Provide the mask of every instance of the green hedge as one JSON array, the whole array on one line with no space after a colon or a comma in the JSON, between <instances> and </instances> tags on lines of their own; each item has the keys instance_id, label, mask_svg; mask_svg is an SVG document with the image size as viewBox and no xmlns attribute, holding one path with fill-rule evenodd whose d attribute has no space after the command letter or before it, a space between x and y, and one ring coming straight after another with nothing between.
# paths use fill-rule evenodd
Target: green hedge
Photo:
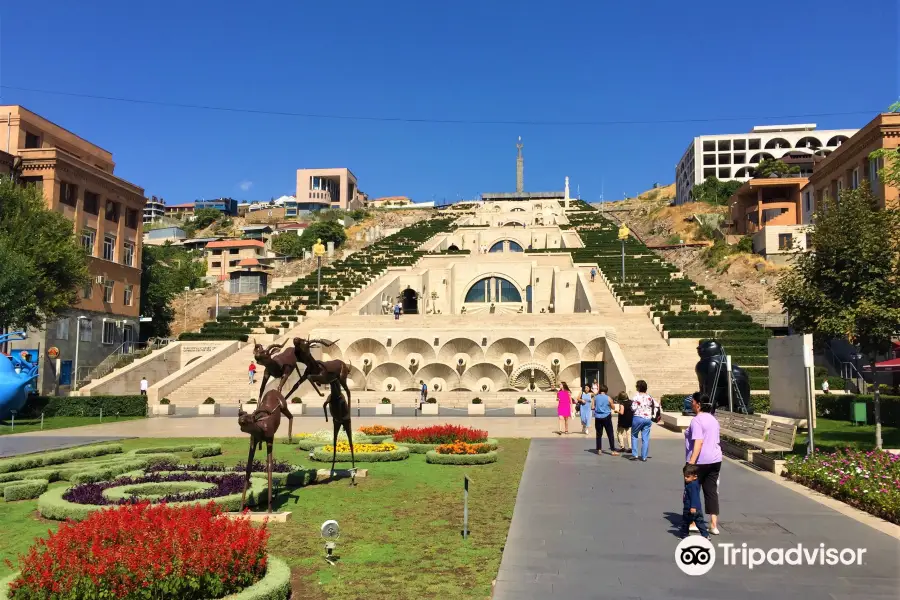
<instances>
[{"instance_id":1,"label":"green hedge","mask_svg":"<svg viewBox=\"0 0 900 600\"><path fill-rule=\"evenodd\" d=\"M208 457L222 455L222 449L220 444L207 444L205 445L198 445L193 448L192 453L192 457L197 459Z\"/></svg>"},{"instance_id":2,"label":"green hedge","mask_svg":"<svg viewBox=\"0 0 900 600\"><path fill-rule=\"evenodd\" d=\"M267 568L265 576L253 585L238 593L226 596L220 600L285 600L291 595L291 570L283 560L270 555L267 558Z\"/></svg>"},{"instance_id":3,"label":"green hedge","mask_svg":"<svg viewBox=\"0 0 900 600\"><path fill-rule=\"evenodd\" d=\"M162 446L142 448L136 449L131 451L130 454L142 455L143 454L172 453L190 452L194 449L195 445L173 445L169 446Z\"/></svg>"},{"instance_id":4,"label":"green hedge","mask_svg":"<svg viewBox=\"0 0 900 600\"><path fill-rule=\"evenodd\" d=\"M26 473L14 472L0 474L0 484L15 481L38 479L45 479L51 482L57 481L60 477L60 471L57 469L48 469L44 470L34 470Z\"/></svg>"},{"instance_id":5,"label":"green hedge","mask_svg":"<svg viewBox=\"0 0 900 600\"><path fill-rule=\"evenodd\" d=\"M273 485L278 486L301 487L308 485L314 482L316 477L316 471L309 469L298 469L298 470L287 472L272 472ZM212 472L208 471L187 471L188 474L210 476L235 474L235 471L216 471ZM267 479L267 473L263 472L252 472L251 477ZM165 471L157 472L162 475L186 473L180 470L178 471Z\"/></svg>"},{"instance_id":6,"label":"green hedge","mask_svg":"<svg viewBox=\"0 0 900 600\"><path fill-rule=\"evenodd\" d=\"M410 449L404 446L398 446L395 450L386 452L356 452L354 455L355 462L382 462L397 461L407 459L410 453ZM317 461L330 463L332 460L332 452L325 452L324 446L319 446L313 450L311 458ZM348 452L336 452L336 462L351 462L351 454Z\"/></svg>"},{"instance_id":7,"label":"green hedge","mask_svg":"<svg viewBox=\"0 0 900 600\"><path fill-rule=\"evenodd\" d=\"M495 450L484 454L467 454L463 455L445 454L440 454L435 451L428 451L426 454L426 462L431 464L452 465L480 465L492 463L497 461L498 454Z\"/></svg>"},{"instance_id":8,"label":"green hedge","mask_svg":"<svg viewBox=\"0 0 900 600\"><path fill-rule=\"evenodd\" d=\"M7 502L33 499L38 497L48 489L49 481L45 479L31 479L33 480L14 482L6 484L2 487L4 499Z\"/></svg>"},{"instance_id":9,"label":"green hedge","mask_svg":"<svg viewBox=\"0 0 900 600\"><path fill-rule=\"evenodd\" d=\"M816 396L816 408L817 416L837 420L850 421L852 405L855 402L866 402L867 423L874 424L874 395L832 394L821 394ZM900 396L890 396L881 394L880 399L881 419L882 425L896 427L900 426Z\"/></svg>"},{"instance_id":10,"label":"green hedge","mask_svg":"<svg viewBox=\"0 0 900 600\"><path fill-rule=\"evenodd\" d=\"M6 473L39 467L66 463L74 460L122 452L122 444L108 444L96 446L89 446L54 452L22 456L0 461L0 473Z\"/></svg>"},{"instance_id":11,"label":"green hedge","mask_svg":"<svg viewBox=\"0 0 900 600\"><path fill-rule=\"evenodd\" d=\"M90 469L81 470L70 475L66 479L74 484L91 483L110 480L127 472L152 466L177 463L177 456L170 454L156 454L130 460L126 460Z\"/></svg>"},{"instance_id":12,"label":"green hedge","mask_svg":"<svg viewBox=\"0 0 900 600\"><path fill-rule=\"evenodd\" d=\"M102 492L103 496L111 500L117 500L129 498L135 496L152 501L161 496L179 493L188 493L207 490L216 487L215 484L197 481L182 481L180 482L152 482L136 484L130 484L126 483L120 486L108 488Z\"/></svg>"},{"instance_id":13,"label":"green hedge","mask_svg":"<svg viewBox=\"0 0 900 600\"><path fill-rule=\"evenodd\" d=\"M683 409L683 401L686 396L690 395L688 392L683 394L666 394L661 397L660 401L663 411L681 413ZM770 396L763 394L751 394L750 401L755 413L768 413L770 409Z\"/></svg>"},{"instance_id":14,"label":"green hedge","mask_svg":"<svg viewBox=\"0 0 900 600\"><path fill-rule=\"evenodd\" d=\"M397 442L390 438L386 442L404 446L409 448L410 452L418 454L425 454L436 449L436 447L443 444L421 444L401 442ZM482 443L490 446L491 450L497 450L499 446L498 439L490 438L483 442L474 442L477 443Z\"/></svg>"},{"instance_id":15,"label":"green hedge","mask_svg":"<svg viewBox=\"0 0 900 600\"><path fill-rule=\"evenodd\" d=\"M61 486L45 491L38 499L38 512L45 518L55 520L63 520L70 519L78 521L85 519L91 513L108 507L93 505L85 505L66 501L62 497L68 488ZM201 502L205 503L213 502L226 511L239 511L241 503L241 494L237 493L226 496L198 501L193 501L170 503L171 507L185 506ZM250 485L247 491L247 506L255 506L258 499L267 493L268 486L265 478L257 477L251 477Z\"/></svg>"},{"instance_id":16,"label":"green hedge","mask_svg":"<svg viewBox=\"0 0 900 600\"><path fill-rule=\"evenodd\" d=\"M77 396L57 397L33 396L29 398L21 412L21 416L27 418L38 418L42 412L45 417L62 416L99 416L101 409L104 416L147 416L147 397L139 395L107 396L100 395L98 396Z\"/></svg>"}]
</instances>

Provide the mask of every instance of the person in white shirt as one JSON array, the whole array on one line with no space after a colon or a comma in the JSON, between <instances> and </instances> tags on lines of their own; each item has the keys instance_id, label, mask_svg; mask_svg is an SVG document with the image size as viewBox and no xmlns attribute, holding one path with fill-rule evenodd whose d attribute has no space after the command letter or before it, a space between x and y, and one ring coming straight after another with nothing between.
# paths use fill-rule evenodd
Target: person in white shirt
<instances>
[{"instance_id":1,"label":"person in white shirt","mask_svg":"<svg viewBox=\"0 0 900 600\"><path fill-rule=\"evenodd\" d=\"M825 395L830 394L830 387L829 383L827 379L825 379L822 384L822 390Z\"/></svg>"},{"instance_id":2,"label":"person in white shirt","mask_svg":"<svg viewBox=\"0 0 900 600\"><path fill-rule=\"evenodd\" d=\"M147 391L149 387L149 384L146 378L147 377L142 377L140 384L140 394L144 396L148 395L147 394Z\"/></svg>"},{"instance_id":3,"label":"person in white shirt","mask_svg":"<svg viewBox=\"0 0 900 600\"><path fill-rule=\"evenodd\" d=\"M632 421L632 459L646 462L649 451L650 434L651 426L658 414L660 407L659 403L647 393L647 383L643 380L637 380L636 385L637 392L632 399L632 406L634 414ZM639 446L638 438L639 434L642 442Z\"/></svg>"}]
</instances>

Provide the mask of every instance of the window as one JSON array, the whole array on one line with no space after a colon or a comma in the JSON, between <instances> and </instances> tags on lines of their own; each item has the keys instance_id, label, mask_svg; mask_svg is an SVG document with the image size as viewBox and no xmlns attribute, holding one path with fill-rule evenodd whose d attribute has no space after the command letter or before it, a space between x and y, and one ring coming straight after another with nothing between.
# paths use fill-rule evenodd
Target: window
<instances>
[{"instance_id":1,"label":"window","mask_svg":"<svg viewBox=\"0 0 900 600\"><path fill-rule=\"evenodd\" d=\"M103 285L104 289L104 303L113 303L114 299L114 281L106 280Z\"/></svg>"},{"instance_id":2,"label":"window","mask_svg":"<svg viewBox=\"0 0 900 600\"><path fill-rule=\"evenodd\" d=\"M718 170L718 177L721 179L730 179L731 177L731 169L726 167L720 167Z\"/></svg>"},{"instance_id":3,"label":"window","mask_svg":"<svg viewBox=\"0 0 900 600\"><path fill-rule=\"evenodd\" d=\"M746 140L735 140L734 143L734 150L746 150Z\"/></svg>"},{"instance_id":4,"label":"window","mask_svg":"<svg viewBox=\"0 0 900 600\"><path fill-rule=\"evenodd\" d=\"M41 147L41 143L40 136L29 132L25 130L25 149L36 149Z\"/></svg>"},{"instance_id":5,"label":"window","mask_svg":"<svg viewBox=\"0 0 900 600\"><path fill-rule=\"evenodd\" d=\"M114 257L116 242L116 237L111 235L105 235L104 239L103 248L103 256L102 256L104 260L113 261Z\"/></svg>"},{"instance_id":6,"label":"window","mask_svg":"<svg viewBox=\"0 0 900 600\"><path fill-rule=\"evenodd\" d=\"M806 190L803 194L804 198L804 210L807 212L811 211L811 192Z\"/></svg>"},{"instance_id":7,"label":"window","mask_svg":"<svg viewBox=\"0 0 900 600\"><path fill-rule=\"evenodd\" d=\"M107 201L106 208L105 217L107 221L117 222L119 218L119 204L111 201Z\"/></svg>"},{"instance_id":8,"label":"window","mask_svg":"<svg viewBox=\"0 0 900 600\"><path fill-rule=\"evenodd\" d=\"M859 186L859 168L854 168L851 174L851 189L857 189Z\"/></svg>"},{"instance_id":9,"label":"window","mask_svg":"<svg viewBox=\"0 0 900 600\"><path fill-rule=\"evenodd\" d=\"M788 233L789 234L778 234L778 246L779 250L788 250L792 249L792 235Z\"/></svg>"},{"instance_id":10,"label":"window","mask_svg":"<svg viewBox=\"0 0 900 600\"><path fill-rule=\"evenodd\" d=\"M70 318L60 318L56 323L56 338L62 340L69 340L69 330Z\"/></svg>"},{"instance_id":11,"label":"window","mask_svg":"<svg viewBox=\"0 0 900 600\"><path fill-rule=\"evenodd\" d=\"M133 306L133 285L128 284L124 286L123 301L126 306Z\"/></svg>"},{"instance_id":12,"label":"window","mask_svg":"<svg viewBox=\"0 0 900 600\"><path fill-rule=\"evenodd\" d=\"M61 182L60 185L60 203L70 206L75 207L77 203L77 186L71 183Z\"/></svg>"},{"instance_id":13,"label":"window","mask_svg":"<svg viewBox=\"0 0 900 600\"><path fill-rule=\"evenodd\" d=\"M215 249L217 250L212 250L212 255L214 256L218 256L222 255L222 250L221 250Z\"/></svg>"},{"instance_id":14,"label":"window","mask_svg":"<svg viewBox=\"0 0 900 600\"><path fill-rule=\"evenodd\" d=\"M115 343L115 322L111 321L103 321L102 340L102 344L107 345L111 345Z\"/></svg>"},{"instance_id":15,"label":"window","mask_svg":"<svg viewBox=\"0 0 900 600\"><path fill-rule=\"evenodd\" d=\"M84 211L90 214L95 215L99 214L99 195L91 192L85 191L84 194L84 201L83 205Z\"/></svg>"},{"instance_id":16,"label":"window","mask_svg":"<svg viewBox=\"0 0 900 600\"><path fill-rule=\"evenodd\" d=\"M134 266L134 255L135 247L134 243L126 242L123 246L123 264L130 266Z\"/></svg>"},{"instance_id":17,"label":"window","mask_svg":"<svg viewBox=\"0 0 900 600\"><path fill-rule=\"evenodd\" d=\"M215 261L211 263L212 268L220 268L221 266L221 261Z\"/></svg>"},{"instance_id":18,"label":"window","mask_svg":"<svg viewBox=\"0 0 900 600\"><path fill-rule=\"evenodd\" d=\"M94 229L86 228L81 231L81 239L82 245L89 255L93 256L94 250L94 245L96 233Z\"/></svg>"},{"instance_id":19,"label":"window","mask_svg":"<svg viewBox=\"0 0 900 600\"><path fill-rule=\"evenodd\" d=\"M711 140L708 140L703 142L703 150L706 151L715 151L715 142Z\"/></svg>"},{"instance_id":20,"label":"window","mask_svg":"<svg viewBox=\"0 0 900 600\"><path fill-rule=\"evenodd\" d=\"M722 165L726 165L731 164L731 155L729 154L719 154L718 157L718 164Z\"/></svg>"},{"instance_id":21,"label":"window","mask_svg":"<svg viewBox=\"0 0 900 600\"><path fill-rule=\"evenodd\" d=\"M705 168L703 171L703 175L704 179L708 178L709 177L713 177L717 174L715 168Z\"/></svg>"},{"instance_id":22,"label":"window","mask_svg":"<svg viewBox=\"0 0 900 600\"><path fill-rule=\"evenodd\" d=\"M84 319L80 321L80 341L85 342L92 342L92 337L93 321L89 319Z\"/></svg>"},{"instance_id":23,"label":"window","mask_svg":"<svg viewBox=\"0 0 900 600\"><path fill-rule=\"evenodd\" d=\"M473 285L466 294L465 301L467 303L508 302L521 302L521 294L515 285L506 279L497 277L489 277L480 280Z\"/></svg>"},{"instance_id":24,"label":"window","mask_svg":"<svg viewBox=\"0 0 900 600\"><path fill-rule=\"evenodd\" d=\"M729 140L719 140L718 143L718 150L721 151L729 151L731 148L731 141Z\"/></svg>"},{"instance_id":25,"label":"window","mask_svg":"<svg viewBox=\"0 0 900 600\"><path fill-rule=\"evenodd\" d=\"M744 153L738 153L734 154L734 163L737 164L745 164L746 162L746 154Z\"/></svg>"},{"instance_id":26,"label":"window","mask_svg":"<svg viewBox=\"0 0 900 600\"><path fill-rule=\"evenodd\" d=\"M92 296L92 292L93 282L89 282L83 287L82 292L82 297L85 299L90 299Z\"/></svg>"},{"instance_id":27,"label":"window","mask_svg":"<svg viewBox=\"0 0 900 600\"><path fill-rule=\"evenodd\" d=\"M757 138L758 139L750 139L748 149L751 150L759 150L761 147L761 139Z\"/></svg>"},{"instance_id":28,"label":"window","mask_svg":"<svg viewBox=\"0 0 900 600\"><path fill-rule=\"evenodd\" d=\"M234 255L239 254L239 249L235 248L231 248L233 249L229 249L229 254Z\"/></svg>"},{"instance_id":29,"label":"window","mask_svg":"<svg viewBox=\"0 0 900 600\"><path fill-rule=\"evenodd\" d=\"M137 229L138 225L138 212L136 209L126 208L126 222L125 224L127 228L133 229Z\"/></svg>"}]
</instances>

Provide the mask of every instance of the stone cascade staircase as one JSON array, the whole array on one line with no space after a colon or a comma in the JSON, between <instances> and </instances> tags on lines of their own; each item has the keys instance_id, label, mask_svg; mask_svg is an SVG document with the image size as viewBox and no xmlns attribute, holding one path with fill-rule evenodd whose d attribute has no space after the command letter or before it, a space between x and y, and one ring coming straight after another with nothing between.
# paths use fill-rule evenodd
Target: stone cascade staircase
<instances>
[{"instance_id":1,"label":"stone cascade staircase","mask_svg":"<svg viewBox=\"0 0 900 600\"><path fill-rule=\"evenodd\" d=\"M699 359L694 347L687 345L668 345L650 319L649 312L623 312L609 289L598 274L593 284L588 284L593 295L596 310L602 321L612 324L618 332L618 342L623 351L635 377L647 381L649 393L658 398L665 394L678 393L689 393L697 390L698 384L694 368ZM588 282L590 268L584 269Z\"/></svg>"}]
</instances>

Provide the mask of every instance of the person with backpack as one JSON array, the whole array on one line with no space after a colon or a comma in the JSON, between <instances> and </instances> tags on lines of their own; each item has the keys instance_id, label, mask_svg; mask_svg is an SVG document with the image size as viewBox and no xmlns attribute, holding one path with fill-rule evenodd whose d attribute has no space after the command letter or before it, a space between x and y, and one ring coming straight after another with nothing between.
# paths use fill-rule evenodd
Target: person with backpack
<instances>
[{"instance_id":1,"label":"person with backpack","mask_svg":"<svg viewBox=\"0 0 900 600\"><path fill-rule=\"evenodd\" d=\"M591 405L591 409L594 415L595 421L596 449L598 455L602 454L602 437L605 430L609 441L611 454L615 457L619 455L616 448L613 430L612 415L613 402L607 394L608 389L606 385L599 385L599 393L594 396Z\"/></svg>"},{"instance_id":2,"label":"person with backpack","mask_svg":"<svg viewBox=\"0 0 900 600\"><path fill-rule=\"evenodd\" d=\"M631 430L633 422L633 416L632 401L628 398L627 393L623 391L618 394L616 401L618 415L616 433L616 439L619 452L631 452Z\"/></svg>"},{"instance_id":3,"label":"person with backpack","mask_svg":"<svg viewBox=\"0 0 900 600\"><path fill-rule=\"evenodd\" d=\"M632 460L646 461L648 457L652 423L658 423L661 418L661 409L659 403L647 393L647 382L639 379L636 383L637 392L632 399L633 416L631 437L632 449ZM640 435L641 443L637 442Z\"/></svg>"}]
</instances>

